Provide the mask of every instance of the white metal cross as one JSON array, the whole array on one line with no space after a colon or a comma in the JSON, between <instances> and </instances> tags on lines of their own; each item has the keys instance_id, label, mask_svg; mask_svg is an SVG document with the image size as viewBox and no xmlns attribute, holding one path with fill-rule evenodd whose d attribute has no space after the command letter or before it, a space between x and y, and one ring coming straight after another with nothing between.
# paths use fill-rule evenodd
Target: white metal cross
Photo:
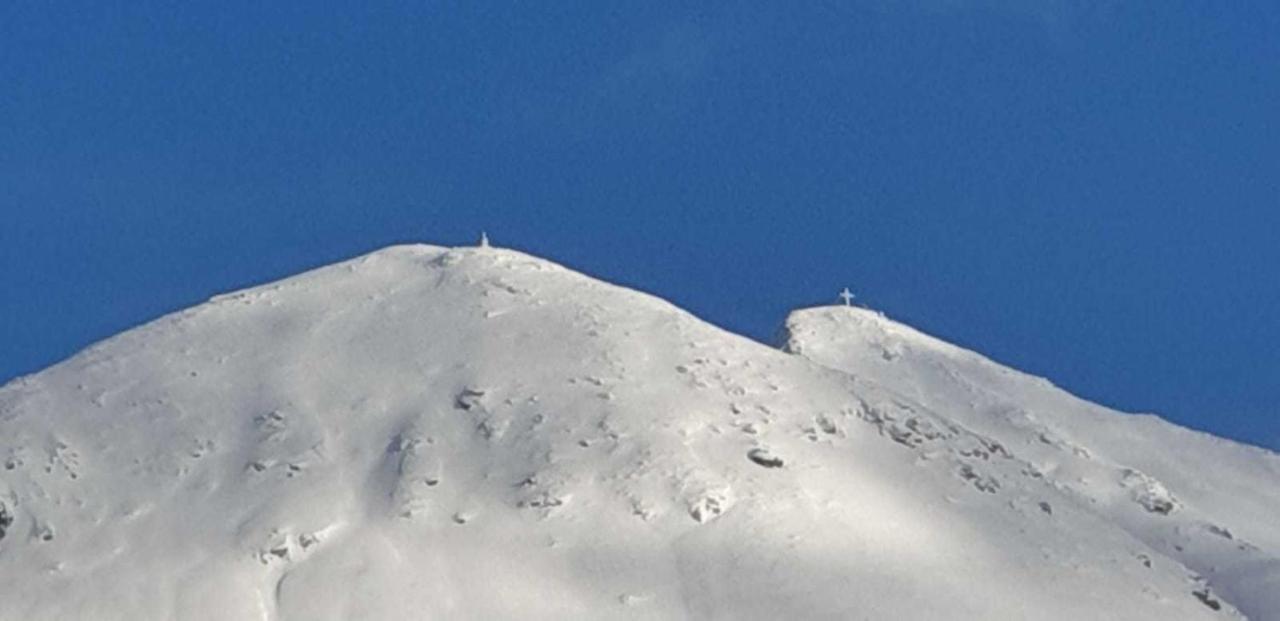
<instances>
[{"instance_id":1,"label":"white metal cross","mask_svg":"<svg viewBox=\"0 0 1280 621\"><path fill-rule=\"evenodd\" d=\"M843 301L845 306L850 306L854 296L846 286L840 293L839 296Z\"/></svg>"}]
</instances>

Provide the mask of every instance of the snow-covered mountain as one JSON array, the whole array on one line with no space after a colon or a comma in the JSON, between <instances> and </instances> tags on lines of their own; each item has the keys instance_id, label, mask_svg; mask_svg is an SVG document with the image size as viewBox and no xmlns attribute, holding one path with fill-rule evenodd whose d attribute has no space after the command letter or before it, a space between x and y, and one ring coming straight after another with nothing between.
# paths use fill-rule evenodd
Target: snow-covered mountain
<instances>
[{"instance_id":1,"label":"snow-covered mountain","mask_svg":"<svg viewBox=\"0 0 1280 621\"><path fill-rule=\"evenodd\" d=\"M784 332L784 348L816 362L886 386L968 428L998 441L1085 507L1208 579L1220 594L1254 619L1280 619L1280 455L1179 427L1152 415L1125 415L1075 397L1044 380L999 365L979 355L943 342L863 308L828 307L797 311L788 318Z\"/></svg>"},{"instance_id":2,"label":"snow-covered mountain","mask_svg":"<svg viewBox=\"0 0 1280 621\"><path fill-rule=\"evenodd\" d=\"M1274 618L1280 470L1277 456L1139 417L1115 414L857 308L800 311L790 319L786 352L722 331L657 298L597 281L534 257L503 249L402 246L214 300L107 340L50 369L0 388L0 619L925 619L1189 619Z\"/></svg>"}]
</instances>

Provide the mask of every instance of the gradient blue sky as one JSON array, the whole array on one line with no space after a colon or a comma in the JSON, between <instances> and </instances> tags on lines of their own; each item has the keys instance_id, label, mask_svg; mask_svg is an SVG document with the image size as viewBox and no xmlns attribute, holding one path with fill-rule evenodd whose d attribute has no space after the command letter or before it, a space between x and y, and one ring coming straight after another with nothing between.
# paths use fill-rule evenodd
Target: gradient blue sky
<instances>
[{"instance_id":1,"label":"gradient blue sky","mask_svg":"<svg viewBox=\"0 0 1280 621\"><path fill-rule=\"evenodd\" d=\"M866 0L797 3L365 2L355 6L268 2L17 2L0 3L0 382L46 366L97 340L220 292L284 276L398 242L469 243L485 228L497 242L540 254L599 277L659 294L724 327L767 340L792 307L827 302L846 284L890 316L1050 379L1088 398L1258 444L1280 448L1280 2L1266 1Z\"/></svg>"}]
</instances>

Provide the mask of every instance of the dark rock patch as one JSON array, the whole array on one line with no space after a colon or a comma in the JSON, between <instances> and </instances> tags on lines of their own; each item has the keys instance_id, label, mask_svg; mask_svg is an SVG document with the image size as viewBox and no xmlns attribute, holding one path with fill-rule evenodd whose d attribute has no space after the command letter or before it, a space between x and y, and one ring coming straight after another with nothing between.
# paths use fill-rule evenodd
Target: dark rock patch
<instances>
[{"instance_id":1,"label":"dark rock patch","mask_svg":"<svg viewBox=\"0 0 1280 621\"><path fill-rule=\"evenodd\" d=\"M754 463L763 467L770 468L779 468L783 467L784 463L782 459L771 454L768 450L761 448L756 448L749 451L747 455L748 459Z\"/></svg>"},{"instance_id":2,"label":"dark rock patch","mask_svg":"<svg viewBox=\"0 0 1280 621\"><path fill-rule=\"evenodd\" d=\"M455 398L455 408L468 411L476 409L482 406L482 399L485 395L485 391L469 387L463 389L461 393Z\"/></svg>"},{"instance_id":3,"label":"dark rock patch","mask_svg":"<svg viewBox=\"0 0 1280 621\"><path fill-rule=\"evenodd\" d=\"M13 524L14 518L4 503L0 501L0 540L3 540L6 534L7 529Z\"/></svg>"},{"instance_id":4,"label":"dark rock patch","mask_svg":"<svg viewBox=\"0 0 1280 621\"><path fill-rule=\"evenodd\" d=\"M1000 486L999 482L994 477L981 475L968 464L962 464L958 472L958 476L962 479L971 483L977 489L982 492L994 494L999 490Z\"/></svg>"},{"instance_id":5,"label":"dark rock patch","mask_svg":"<svg viewBox=\"0 0 1280 621\"><path fill-rule=\"evenodd\" d=\"M1207 587L1204 588L1191 593L1206 606L1215 611L1221 610L1222 607L1220 602L1214 597Z\"/></svg>"}]
</instances>

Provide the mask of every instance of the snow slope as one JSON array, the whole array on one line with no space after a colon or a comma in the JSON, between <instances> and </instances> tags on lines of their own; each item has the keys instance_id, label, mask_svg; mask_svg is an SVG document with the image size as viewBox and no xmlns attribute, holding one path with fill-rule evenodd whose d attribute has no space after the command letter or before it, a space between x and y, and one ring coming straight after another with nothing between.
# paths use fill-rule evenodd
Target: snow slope
<instances>
[{"instance_id":1,"label":"snow slope","mask_svg":"<svg viewBox=\"0 0 1280 621\"><path fill-rule=\"evenodd\" d=\"M1039 453L1024 452L1015 435L912 383L831 369L849 360L812 355L820 345L797 347L822 364L721 331L656 298L600 282L530 256L502 249L402 246L213 300L105 341L50 369L0 388L0 619L781 619L1229 619L1241 616L1158 531L1139 528L1096 506L1087 486L1067 484ZM1244 481L1199 480L1172 455L1161 456L1154 432L1143 461L1117 461L1147 474L1126 484L1134 497L1163 499L1157 480L1173 491L1179 515L1227 526L1266 560L1276 537L1259 519L1275 496L1238 489L1275 475L1275 457L1228 445L1202 460L1242 455L1232 468ZM1218 446L1188 432L1170 431L1176 449ZM1073 441L1071 422L1064 411L1050 442ZM813 340L839 352L838 330Z\"/></svg>"},{"instance_id":2,"label":"snow slope","mask_svg":"<svg viewBox=\"0 0 1280 621\"><path fill-rule=\"evenodd\" d=\"M814 361L895 390L965 426L997 440L1083 506L1205 577L1220 596L1254 619L1280 619L1280 455L1186 429L1150 415L1127 415L1081 400L1041 379L1020 373L864 309L845 307L824 307L794 312L786 324L784 348Z\"/></svg>"}]
</instances>

